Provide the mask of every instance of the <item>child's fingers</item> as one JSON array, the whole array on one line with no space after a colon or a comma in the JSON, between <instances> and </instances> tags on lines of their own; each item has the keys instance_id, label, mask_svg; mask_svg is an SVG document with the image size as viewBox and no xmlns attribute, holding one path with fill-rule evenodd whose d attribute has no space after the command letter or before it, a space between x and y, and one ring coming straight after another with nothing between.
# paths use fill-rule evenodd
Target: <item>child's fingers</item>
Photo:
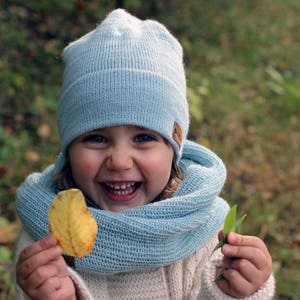
<instances>
[{"instance_id":1,"label":"child's fingers","mask_svg":"<svg viewBox=\"0 0 300 300\"><path fill-rule=\"evenodd\" d=\"M54 294L57 290L61 289L62 285L62 284L61 280L57 277L50 277L38 288L32 291L32 295L36 295L36 299L58 299L50 296L50 295Z\"/></svg>"},{"instance_id":2,"label":"child's fingers","mask_svg":"<svg viewBox=\"0 0 300 300\"><path fill-rule=\"evenodd\" d=\"M58 246L52 246L54 247L45 250L41 252L39 252L33 256L31 256L25 260L19 259L16 266L17 280L23 280L27 278L31 273L39 267L43 265L48 264L49 261L57 259L61 254L62 256L62 251L60 247Z\"/></svg>"},{"instance_id":3,"label":"child's fingers","mask_svg":"<svg viewBox=\"0 0 300 300\"><path fill-rule=\"evenodd\" d=\"M43 299L77 299L75 295L75 289L72 280L68 277L62 278L54 277L52 278L51 278L47 281L40 287L36 290L35 289L34 294L38 296L37 297L38 300ZM43 295L43 297L40 296Z\"/></svg>"},{"instance_id":4,"label":"child's fingers","mask_svg":"<svg viewBox=\"0 0 300 300\"><path fill-rule=\"evenodd\" d=\"M229 265L228 269L233 269L239 272L239 274L243 277L249 282L253 284L255 286L259 286L261 282L265 282L266 278L264 278L264 273L257 269L249 260L243 259L233 259L231 264Z\"/></svg>"},{"instance_id":5,"label":"child's fingers","mask_svg":"<svg viewBox=\"0 0 300 300\"><path fill-rule=\"evenodd\" d=\"M74 285L71 279L66 277L67 278L64 278L62 282L61 287L58 291L57 289L55 296L57 297L54 299L73 299L77 299L75 296L75 290Z\"/></svg>"},{"instance_id":6,"label":"child's fingers","mask_svg":"<svg viewBox=\"0 0 300 300\"><path fill-rule=\"evenodd\" d=\"M231 232L226 236L226 244L222 246L221 251L224 255L222 263L223 274L222 274L225 279L217 283L218 285L224 293L239 298L248 296L258 289L268 278L272 271L272 259L266 246L262 240L254 236L246 236ZM220 239L223 233L221 231L218 236Z\"/></svg>"},{"instance_id":7,"label":"child's fingers","mask_svg":"<svg viewBox=\"0 0 300 300\"><path fill-rule=\"evenodd\" d=\"M58 275L58 271L56 266L54 265L43 265L31 273L27 279L25 280L24 281L24 285L30 286L32 289L36 289L43 285L49 278L54 277Z\"/></svg>"},{"instance_id":8,"label":"child's fingers","mask_svg":"<svg viewBox=\"0 0 300 300\"><path fill-rule=\"evenodd\" d=\"M47 237L42 239L38 241L31 244L22 250L19 256L19 261L23 261L32 256L44 250L52 247L56 245L57 245L57 241L53 236L49 236Z\"/></svg>"},{"instance_id":9,"label":"child's fingers","mask_svg":"<svg viewBox=\"0 0 300 300\"><path fill-rule=\"evenodd\" d=\"M227 242L232 245L241 246L246 246L251 247L258 248L262 250L266 256L270 256L269 252L264 242L259 238L255 236L253 236L241 235L236 233L230 232L227 236Z\"/></svg>"},{"instance_id":10,"label":"child's fingers","mask_svg":"<svg viewBox=\"0 0 300 300\"><path fill-rule=\"evenodd\" d=\"M59 256L58 258L49 262L49 264L54 266L56 268L57 272L57 276L60 277L64 277L68 275L68 271L66 262L65 261L62 256Z\"/></svg>"},{"instance_id":11,"label":"child's fingers","mask_svg":"<svg viewBox=\"0 0 300 300\"><path fill-rule=\"evenodd\" d=\"M44 277L42 278L38 278L38 283L39 285L35 282L36 278L32 277L29 282L28 280L18 281L19 285L32 300L46 299L50 299L49 296L50 295L60 288L61 288L61 282L59 278L51 275L51 276ZM50 268L50 273L52 273ZM45 270L43 270L44 274Z\"/></svg>"},{"instance_id":12,"label":"child's fingers","mask_svg":"<svg viewBox=\"0 0 300 300\"><path fill-rule=\"evenodd\" d=\"M33 300L38 299L75 299L74 297L75 293L74 286L71 279L68 277L67 268L64 261L62 257L60 256L61 259L57 259L46 264L33 271L27 279L22 280L18 282L21 287ZM60 264L62 260L63 264Z\"/></svg>"},{"instance_id":13,"label":"child's fingers","mask_svg":"<svg viewBox=\"0 0 300 300\"><path fill-rule=\"evenodd\" d=\"M261 249L253 247L241 246L234 246L227 244L225 244L222 248L221 250L224 256L231 258L241 258L249 261L259 270L263 270L268 269L270 264L264 253Z\"/></svg>"},{"instance_id":14,"label":"child's fingers","mask_svg":"<svg viewBox=\"0 0 300 300\"><path fill-rule=\"evenodd\" d=\"M249 261L245 259L237 258L229 258L224 256L223 260L222 261L222 269L225 270L230 269L234 269L238 271L246 280L254 284L257 284L265 280L264 275L264 273L259 270Z\"/></svg>"},{"instance_id":15,"label":"child's fingers","mask_svg":"<svg viewBox=\"0 0 300 300\"><path fill-rule=\"evenodd\" d=\"M219 281L218 285L224 293L234 297L240 298L241 297L247 297L248 295L253 293L253 285L249 282L236 270L232 269L227 269L229 270L224 270L223 277L224 275L225 280Z\"/></svg>"}]
</instances>

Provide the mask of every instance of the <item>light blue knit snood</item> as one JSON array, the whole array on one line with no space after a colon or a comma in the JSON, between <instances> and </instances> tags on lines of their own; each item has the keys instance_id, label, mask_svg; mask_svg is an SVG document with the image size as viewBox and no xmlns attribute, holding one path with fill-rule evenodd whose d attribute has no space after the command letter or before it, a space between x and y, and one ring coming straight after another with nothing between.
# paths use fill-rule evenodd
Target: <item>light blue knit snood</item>
<instances>
[{"instance_id":1,"label":"light blue knit snood","mask_svg":"<svg viewBox=\"0 0 300 300\"><path fill-rule=\"evenodd\" d=\"M75 269L104 274L110 274L135 270L147 267L163 266L186 257L195 251L216 233L223 223L229 205L222 199L218 197L224 183L226 175L225 168L220 158L209 150L192 142L187 141L184 146L180 166L184 174L184 181L174 196L168 199L158 202L116 213L90 208L98 224L98 233L95 246L92 252L82 259L75 259ZM51 188L51 181L54 174L54 166L50 166L44 172L30 175L18 191L16 204L18 213L26 229L36 240L49 235L47 219L48 211L53 199L56 195L56 191Z\"/></svg>"}]
</instances>

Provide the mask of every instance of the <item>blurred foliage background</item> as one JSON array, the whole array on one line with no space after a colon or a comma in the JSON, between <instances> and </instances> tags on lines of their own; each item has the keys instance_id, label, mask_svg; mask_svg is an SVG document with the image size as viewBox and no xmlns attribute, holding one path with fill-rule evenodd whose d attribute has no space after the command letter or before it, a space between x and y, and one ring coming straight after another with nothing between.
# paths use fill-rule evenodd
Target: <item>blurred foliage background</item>
<instances>
[{"instance_id":1,"label":"blurred foliage background","mask_svg":"<svg viewBox=\"0 0 300 300\"><path fill-rule=\"evenodd\" d=\"M184 47L186 71L191 115L191 126L190 137L217 152L228 166L228 178L223 195L231 204L238 203L240 213L244 212L249 215L242 229L244 233L258 235L264 239L272 253L277 284L276 299L300 299L300 216L300 162L299 158L300 140L300 73L299 59L300 39L300 2L296 0L239 0L225 1L219 0L151 1L132 0L114 1L55 0L41 1L37 0L17 1L2 0L0 6L0 299L14 299L14 287L12 278L14 246L21 226L16 214L14 201L17 188L29 173L41 170L54 161L59 149L59 140L56 128L55 114L60 91L63 66L61 59L62 49L70 42L95 27L109 11L117 7L122 7L142 18L154 18L164 23L178 38Z\"/></svg>"}]
</instances>

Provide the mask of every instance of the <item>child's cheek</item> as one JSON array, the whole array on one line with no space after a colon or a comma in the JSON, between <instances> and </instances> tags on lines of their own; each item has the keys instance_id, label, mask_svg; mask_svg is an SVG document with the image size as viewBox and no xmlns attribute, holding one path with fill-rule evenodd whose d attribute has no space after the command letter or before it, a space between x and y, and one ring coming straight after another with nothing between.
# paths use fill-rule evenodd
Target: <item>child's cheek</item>
<instances>
[{"instance_id":1,"label":"child's cheek","mask_svg":"<svg viewBox=\"0 0 300 300\"><path fill-rule=\"evenodd\" d=\"M72 158L71 159L71 164L73 176L76 182L76 178L83 180L93 176L97 173L98 169L98 161L96 153L93 153L93 151L79 151L72 153L74 154Z\"/></svg>"}]
</instances>

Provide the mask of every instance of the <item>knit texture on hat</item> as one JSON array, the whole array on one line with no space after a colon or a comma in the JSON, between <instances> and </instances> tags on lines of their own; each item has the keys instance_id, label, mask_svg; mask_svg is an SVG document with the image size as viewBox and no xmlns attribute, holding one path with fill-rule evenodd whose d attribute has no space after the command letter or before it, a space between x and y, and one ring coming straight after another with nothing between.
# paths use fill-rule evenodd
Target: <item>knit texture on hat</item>
<instances>
[{"instance_id":1,"label":"knit texture on hat","mask_svg":"<svg viewBox=\"0 0 300 300\"><path fill-rule=\"evenodd\" d=\"M117 125L135 125L144 127L158 132L170 142L178 159L181 155L182 147L188 131L189 122L182 48L179 43L162 24L151 20L142 21L121 9L117 9L109 14L103 22L94 30L66 47L63 53L65 68L62 90L58 111L58 124L62 146L62 153L64 153L71 141L85 132L99 128Z\"/></svg>"},{"instance_id":2,"label":"knit texture on hat","mask_svg":"<svg viewBox=\"0 0 300 300\"><path fill-rule=\"evenodd\" d=\"M91 208L90 209L96 220L99 228L94 249L90 254L81 259L75 259L75 265L76 269L107 274L136 270L146 267L163 266L186 257L193 253L214 235L222 225L228 209L228 204L218 196L223 186L226 175L226 170L220 158L206 148L191 142L185 142L182 159L180 165L184 173L184 178L183 182L174 195L168 199L127 210L117 213ZM26 229L36 240L49 235L47 219L48 210L57 192L51 188L51 180L54 174L54 167L50 166L44 173L37 173L30 176L18 190L16 204L18 213Z\"/></svg>"}]
</instances>

